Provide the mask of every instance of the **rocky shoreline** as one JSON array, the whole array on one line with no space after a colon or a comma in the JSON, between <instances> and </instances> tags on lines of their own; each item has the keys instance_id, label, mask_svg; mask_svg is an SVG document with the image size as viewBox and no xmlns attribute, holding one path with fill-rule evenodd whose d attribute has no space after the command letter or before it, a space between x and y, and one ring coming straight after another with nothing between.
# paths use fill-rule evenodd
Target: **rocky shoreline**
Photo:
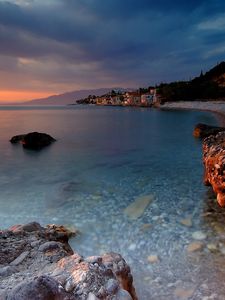
<instances>
[{"instance_id":1,"label":"rocky shoreline","mask_svg":"<svg viewBox=\"0 0 225 300\"><path fill-rule=\"evenodd\" d=\"M110 300L137 300L130 268L120 254L112 253L108 253L101 256L96 256L84 258L77 253L74 253L67 241L72 235L76 235L77 231L71 232L62 226L50 225L44 228L38 223L33 222L25 225L16 225L5 231L0 231L0 299L3 300L61 300L65 299L70 300L82 300L86 299L91 300L105 299Z\"/></svg>"}]
</instances>

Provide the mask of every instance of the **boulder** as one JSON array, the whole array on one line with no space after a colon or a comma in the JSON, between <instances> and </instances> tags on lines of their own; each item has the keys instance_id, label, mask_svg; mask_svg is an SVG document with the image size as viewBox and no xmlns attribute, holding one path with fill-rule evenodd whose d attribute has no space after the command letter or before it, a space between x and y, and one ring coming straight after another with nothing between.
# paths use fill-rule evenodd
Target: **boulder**
<instances>
[{"instance_id":1,"label":"boulder","mask_svg":"<svg viewBox=\"0 0 225 300\"><path fill-rule=\"evenodd\" d=\"M22 144L24 148L36 150L39 150L49 145L55 141L56 141L54 138L49 135L45 133L33 132L30 133L14 136L11 138L10 142L14 144L16 143L20 143Z\"/></svg>"},{"instance_id":2,"label":"boulder","mask_svg":"<svg viewBox=\"0 0 225 300\"><path fill-rule=\"evenodd\" d=\"M108 253L101 256L94 256L85 258L74 252L73 252L67 241L71 235L76 235L77 231L71 232L63 226L51 225L43 228L39 223L34 222L24 225L17 225L12 227L8 230L0 231L0 274L1 280L0 299L3 300L61 300L65 299L72 300L97 299L137 300L130 268L120 254L112 253Z\"/></svg>"},{"instance_id":3,"label":"boulder","mask_svg":"<svg viewBox=\"0 0 225 300\"><path fill-rule=\"evenodd\" d=\"M193 133L194 137L199 138L205 138L211 135L215 135L220 132L225 131L225 129L224 127L220 127L212 126L201 123L200 123L196 125Z\"/></svg>"},{"instance_id":4,"label":"boulder","mask_svg":"<svg viewBox=\"0 0 225 300\"><path fill-rule=\"evenodd\" d=\"M205 139L204 138L203 145L203 151L204 175L204 181L205 185L211 185L213 189L217 196L217 200L220 206L225 207L225 132L221 132L216 135L211 135Z\"/></svg>"}]
</instances>

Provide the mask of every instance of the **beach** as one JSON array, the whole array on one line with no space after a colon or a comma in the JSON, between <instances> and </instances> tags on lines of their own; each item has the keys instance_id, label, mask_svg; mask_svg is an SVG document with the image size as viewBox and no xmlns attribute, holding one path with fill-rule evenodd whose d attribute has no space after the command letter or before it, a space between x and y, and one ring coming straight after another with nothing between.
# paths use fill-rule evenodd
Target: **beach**
<instances>
[{"instance_id":1,"label":"beach","mask_svg":"<svg viewBox=\"0 0 225 300\"><path fill-rule=\"evenodd\" d=\"M219 100L221 101L187 101L171 102L167 102L159 107L162 109L182 109L199 110L210 111L215 112L221 115L225 116L225 101Z\"/></svg>"}]
</instances>

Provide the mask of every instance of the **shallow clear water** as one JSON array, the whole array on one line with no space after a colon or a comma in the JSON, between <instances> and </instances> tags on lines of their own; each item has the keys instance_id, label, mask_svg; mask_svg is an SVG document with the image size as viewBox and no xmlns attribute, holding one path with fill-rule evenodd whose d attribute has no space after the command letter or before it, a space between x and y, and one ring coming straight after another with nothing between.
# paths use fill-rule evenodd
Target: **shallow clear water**
<instances>
[{"instance_id":1,"label":"shallow clear water","mask_svg":"<svg viewBox=\"0 0 225 300\"><path fill-rule=\"evenodd\" d=\"M84 256L98 254L108 251L120 252L131 266L138 295L140 300L159 299L205 299L225 299L225 286L219 283L225 279L225 271L223 267L225 259L224 211L218 208L214 197L202 183L201 142L193 138L192 133L194 125L199 122L217 125L218 121L215 115L207 112L179 111L160 111L148 109L101 107L77 107L37 109L31 108L0 108L0 224L2 229L17 223L24 223L36 220L42 224L55 223L78 227L81 234L71 241L73 248ZM53 145L39 152L25 150L19 145L11 145L8 141L11 136L31 131L47 132L58 140ZM153 200L140 218L131 221L124 213L124 209L138 197L143 195L151 195ZM206 234L201 251L187 253L187 247L193 240L192 233L200 230ZM153 264L148 262L148 255L157 255L159 261ZM192 226L181 225L181 219L191 220Z\"/></svg>"}]
</instances>

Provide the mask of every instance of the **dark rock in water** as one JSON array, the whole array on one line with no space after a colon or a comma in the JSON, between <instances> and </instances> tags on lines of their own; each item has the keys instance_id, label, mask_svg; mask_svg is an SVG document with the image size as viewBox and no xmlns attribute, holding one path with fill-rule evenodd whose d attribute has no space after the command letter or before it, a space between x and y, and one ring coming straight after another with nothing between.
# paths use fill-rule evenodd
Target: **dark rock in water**
<instances>
[{"instance_id":1,"label":"dark rock in water","mask_svg":"<svg viewBox=\"0 0 225 300\"><path fill-rule=\"evenodd\" d=\"M10 142L15 144L16 143L22 143L23 147L29 149L38 150L51 144L52 142L56 141L54 138L49 135L45 133L33 132L30 133L21 135L18 135L11 138Z\"/></svg>"},{"instance_id":2,"label":"dark rock in water","mask_svg":"<svg viewBox=\"0 0 225 300\"><path fill-rule=\"evenodd\" d=\"M10 141L10 142L15 144L16 143L22 142L22 141L26 135L27 134L21 134L23 135L19 135L13 136Z\"/></svg>"},{"instance_id":3,"label":"dark rock in water","mask_svg":"<svg viewBox=\"0 0 225 300\"><path fill-rule=\"evenodd\" d=\"M224 127L220 127L212 126L201 123L200 123L196 125L194 130L193 135L198 138L205 138L211 135L215 135L220 132L225 131L225 129Z\"/></svg>"},{"instance_id":4,"label":"dark rock in water","mask_svg":"<svg viewBox=\"0 0 225 300\"><path fill-rule=\"evenodd\" d=\"M207 185L211 185L213 189L217 196L217 200L221 207L225 207L225 132L221 132L214 136L212 135L206 138L203 142L203 161L205 169L204 172L204 183Z\"/></svg>"},{"instance_id":5,"label":"dark rock in water","mask_svg":"<svg viewBox=\"0 0 225 300\"><path fill-rule=\"evenodd\" d=\"M115 253L110 253L100 256L91 257L86 259L73 252L67 241L73 233L64 227L55 225L49 225L44 228L39 224L34 222L26 225L16 225L5 231L0 231L0 275L1 279L0 300L9 300L73 300L96 299L138 300L133 285L133 280L129 267L121 256Z\"/></svg>"}]
</instances>

